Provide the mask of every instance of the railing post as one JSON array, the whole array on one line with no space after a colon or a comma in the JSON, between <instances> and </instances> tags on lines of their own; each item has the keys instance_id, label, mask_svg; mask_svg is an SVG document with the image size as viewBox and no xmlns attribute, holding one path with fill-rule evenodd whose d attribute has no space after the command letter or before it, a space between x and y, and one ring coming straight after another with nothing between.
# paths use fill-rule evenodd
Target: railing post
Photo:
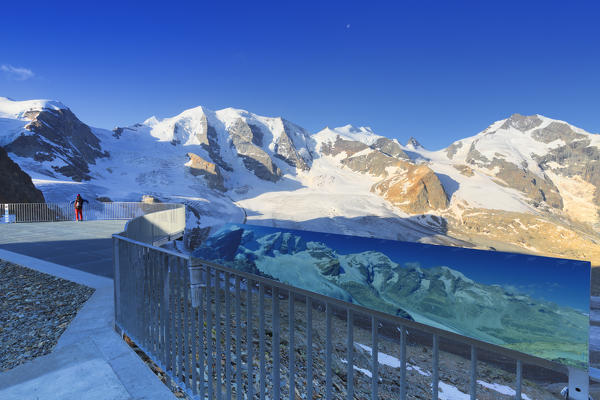
<instances>
[{"instance_id":1,"label":"railing post","mask_svg":"<svg viewBox=\"0 0 600 400\"><path fill-rule=\"evenodd\" d=\"M473 345L471 345L471 354L470 377L470 400L476 400L477 380L477 348Z\"/></svg>"},{"instance_id":2,"label":"railing post","mask_svg":"<svg viewBox=\"0 0 600 400\"><path fill-rule=\"evenodd\" d=\"M568 367L568 376L569 380L568 385L568 398L571 400L588 400L589 396L589 371L581 369L572 367Z\"/></svg>"},{"instance_id":3,"label":"railing post","mask_svg":"<svg viewBox=\"0 0 600 400\"><path fill-rule=\"evenodd\" d=\"M119 239L114 237L113 238L113 261L114 291L114 301L115 329L119 331L121 330L117 326L117 324L120 320L121 311L120 298L120 269L119 246Z\"/></svg>"},{"instance_id":4,"label":"railing post","mask_svg":"<svg viewBox=\"0 0 600 400\"><path fill-rule=\"evenodd\" d=\"M4 216L5 218L5 223L10 223L9 209L9 205L8 204L4 204L4 208L5 212Z\"/></svg>"}]
</instances>

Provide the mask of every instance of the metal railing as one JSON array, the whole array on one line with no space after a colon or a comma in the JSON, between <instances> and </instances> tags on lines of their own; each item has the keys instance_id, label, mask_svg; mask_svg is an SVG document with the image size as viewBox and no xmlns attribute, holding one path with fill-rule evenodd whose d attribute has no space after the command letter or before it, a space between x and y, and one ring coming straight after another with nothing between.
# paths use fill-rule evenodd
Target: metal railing
<instances>
[{"instance_id":1,"label":"metal railing","mask_svg":"<svg viewBox=\"0 0 600 400\"><path fill-rule=\"evenodd\" d=\"M470 352L469 391L471 400L477 397L479 351L491 353L512 361L516 371L514 386L515 398L521 399L523 364L529 364L569 374L570 399L587 399L588 390L585 371L567 369L559 364L436 328L280 283L263 277L192 258L120 235L114 235L115 317L116 330L128 335L190 398L211 399L251 399L312 398L319 391L322 399L360 399L368 391L369 399L390 398L406 399L409 391L407 354L408 330L418 330L431 338L431 367L429 392L432 399L438 399L440 339L468 347ZM397 379L392 380L392 388L384 393L380 379L379 340L397 336L396 347L400 354ZM370 329L371 354L368 368L371 375L366 390L364 376L357 374L359 353L355 346L355 335L366 329Z\"/></svg>"},{"instance_id":2,"label":"metal railing","mask_svg":"<svg viewBox=\"0 0 600 400\"><path fill-rule=\"evenodd\" d=\"M0 223L43 222L47 222L70 221L75 220L75 212L73 204L67 202L63 203L20 203L0 204ZM113 220L132 219L147 214L174 208L177 205L166 203L117 202L103 202L91 201L83 206L83 216L84 220Z\"/></svg>"}]
</instances>

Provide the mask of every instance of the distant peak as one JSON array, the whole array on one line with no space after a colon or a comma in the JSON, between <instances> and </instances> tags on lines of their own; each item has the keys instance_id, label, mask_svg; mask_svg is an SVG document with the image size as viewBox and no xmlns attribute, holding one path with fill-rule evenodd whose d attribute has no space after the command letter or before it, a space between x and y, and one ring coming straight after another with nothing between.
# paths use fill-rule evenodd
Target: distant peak
<instances>
[{"instance_id":1,"label":"distant peak","mask_svg":"<svg viewBox=\"0 0 600 400\"><path fill-rule=\"evenodd\" d=\"M410 137L410 138L407 143L406 147L412 148L413 149L424 148L414 137Z\"/></svg>"},{"instance_id":2,"label":"distant peak","mask_svg":"<svg viewBox=\"0 0 600 400\"><path fill-rule=\"evenodd\" d=\"M151 116L143 122L143 124L149 126L153 126L159 123L159 121L156 116Z\"/></svg>"},{"instance_id":3,"label":"distant peak","mask_svg":"<svg viewBox=\"0 0 600 400\"><path fill-rule=\"evenodd\" d=\"M499 129L506 129L513 128L522 132L530 130L537 127L543 123L542 118L537 114L526 116L516 113L510 116Z\"/></svg>"},{"instance_id":4,"label":"distant peak","mask_svg":"<svg viewBox=\"0 0 600 400\"><path fill-rule=\"evenodd\" d=\"M41 99L37 100L16 101L5 97L0 97L0 116L15 118L21 118L23 114L29 111L58 110L69 110L63 103L57 101Z\"/></svg>"}]
</instances>

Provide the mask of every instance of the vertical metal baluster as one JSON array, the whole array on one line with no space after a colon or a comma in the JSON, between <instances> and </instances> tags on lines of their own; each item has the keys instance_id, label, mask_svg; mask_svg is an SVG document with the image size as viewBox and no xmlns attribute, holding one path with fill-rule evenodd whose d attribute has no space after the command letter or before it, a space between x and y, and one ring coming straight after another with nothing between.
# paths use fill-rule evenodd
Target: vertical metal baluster
<instances>
[{"instance_id":1,"label":"vertical metal baluster","mask_svg":"<svg viewBox=\"0 0 600 400\"><path fill-rule=\"evenodd\" d=\"M306 312L307 316L306 319L307 329L306 350L307 356L306 364L307 383L306 381L307 391L307 399L312 400L313 396L313 377L312 336L312 298L307 296L306 301Z\"/></svg>"},{"instance_id":2,"label":"vertical metal baluster","mask_svg":"<svg viewBox=\"0 0 600 400\"><path fill-rule=\"evenodd\" d=\"M332 312L330 304L326 302L326 362L325 366L326 372L326 400L332 400L332 371L331 367L332 363L332 326L331 316Z\"/></svg>"},{"instance_id":3,"label":"vertical metal baluster","mask_svg":"<svg viewBox=\"0 0 600 400\"><path fill-rule=\"evenodd\" d=\"M348 361L347 370L347 400L354 400L354 362L353 364L354 354L353 350L354 346L353 336L354 328L354 318L352 309L347 309L347 363Z\"/></svg>"},{"instance_id":4,"label":"vertical metal baluster","mask_svg":"<svg viewBox=\"0 0 600 400\"><path fill-rule=\"evenodd\" d=\"M153 319L152 307L154 302L152 298L152 286L151 275L152 271L151 258L155 251L149 250L143 266L144 270L144 297L146 301L143 305L145 318L144 335L145 336L144 341L146 351L152 351L152 317Z\"/></svg>"},{"instance_id":5,"label":"vertical metal baluster","mask_svg":"<svg viewBox=\"0 0 600 400\"><path fill-rule=\"evenodd\" d=\"M407 333L405 327L401 325L400 346L400 355L401 367L400 390L400 400L406 400L407 392L406 377L407 373L406 366L406 356L407 358L406 349L406 337Z\"/></svg>"},{"instance_id":6,"label":"vertical metal baluster","mask_svg":"<svg viewBox=\"0 0 600 400\"><path fill-rule=\"evenodd\" d=\"M521 400L522 398L522 364L521 360L517 360L516 371L516 378L515 399L517 400Z\"/></svg>"},{"instance_id":7,"label":"vertical metal baluster","mask_svg":"<svg viewBox=\"0 0 600 400\"><path fill-rule=\"evenodd\" d=\"M163 289L161 295L160 313L161 329L161 352L165 373L168 369L169 363L169 349L168 345L169 341L167 336L168 332L168 311L169 307L168 303L168 259L166 254L162 254L161 257L160 271L161 277L160 281Z\"/></svg>"},{"instance_id":8,"label":"vertical metal baluster","mask_svg":"<svg viewBox=\"0 0 600 400\"><path fill-rule=\"evenodd\" d=\"M253 344L252 321L253 315L252 296L252 292L253 282L249 279L247 279L247 336L246 340L247 348L247 379L248 383L247 396L248 399L254 399L254 387L253 364Z\"/></svg>"},{"instance_id":9,"label":"vertical metal baluster","mask_svg":"<svg viewBox=\"0 0 600 400\"><path fill-rule=\"evenodd\" d=\"M191 377L191 368L192 364L190 346L189 348L190 340L190 321L189 298L190 292L189 269L188 271L186 260L182 258L180 258L181 269L183 290L184 320L184 368L185 378L184 382L188 389L191 389L191 385L190 381Z\"/></svg>"},{"instance_id":10,"label":"vertical metal baluster","mask_svg":"<svg viewBox=\"0 0 600 400\"><path fill-rule=\"evenodd\" d=\"M197 318L196 314L200 309L192 307L190 310L191 314L191 339L190 337L191 345L191 352L192 350L191 359L192 388L192 392L194 396L198 396L198 375L197 371L198 346L199 340L197 337ZM190 294L190 301L192 301L193 294ZM200 282L193 282L197 284ZM196 307L198 306L196 303Z\"/></svg>"},{"instance_id":11,"label":"vertical metal baluster","mask_svg":"<svg viewBox=\"0 0 600 400\"><path fill-rule=\"evenodd\" d=\"M439 373L438 367L439 363L439 338L437 334L433 334L433 344L432 367L432 400L438 400Z\"/></svg>"},{"instance_id":12,"label":"vertical metal baluster","mask_svg":"<svg viewBox=\"0 0 600 400\"><path fill-rule=\"evenodd\" d=\"M157 359L156 342L158 336L156 328L156 319L158 314L157 310L158 300L156 296L156 280L155 276L156 272L156 259L160 253L158 252L153 252L151 257L147 265L149 286L149 298L150 300L148 305L150 312L149 334L150 338L150 346L148 351L151 353L151 357L156 360Z\"/></svg>"},{"instance_id":13,"label":"vertical metal baluster","mask_svg":"<svg viewBox=\"0 0 600 400\"><path fill-rule=\"evenodd\" d=\"M209 400L213 400L213 383L214 379L213 372L213 363L212 340L212 299L211 301L212 293L212 275L211 268L207 266L207 284L206 311L207 351L207 364L208 382L207 389Z\"/></svg>"},{"instance_id":14,"label":"vertical metal baluster","mask_svg":"<svg viewBox=\"0 0 600 400\"><path fill-rule=\"evenodd\" d=\"M177 352L176 343L176 330L175 326L176 314L176 298L175 300L176 293L175 289L177 280L175 279L176 265L174 265L170 256L169 258L169 265L170 297L169 302L170 308L169 312L170 320L170 344L169 342L170 352L171 378L176 378L176 372L177 368L176 361Z\"/></svg>"},{"instance_id":15,"label":"vertical metal baluster","mask_svg":"<svg viewBox=\"0 0 600 400\"><path fill-rule=\"evenodd\" d=\"M240 281L240 277L236 275L235 284L236 302L235 306L236 328L236 399L241 400L242 398L242 373L241 344L241 302Z\"/></svg>"},{"instance_id":16,"label":"vertical metal baluster","mask_svg":"<svg viewBox=\"0 0 600 400\"><path fill-rule=\"evenodd\" d=\"M372 316L371 320L372 336L372 383L371 400L377 400L378 398L378 349L378 322L375 316Z\"/></svg>"},{"instance_id":17,"label":"vertical metal baluster","mask_svg":"<svg viewBox=\"0 0 600 400\"><path fill-rule=\"evenodd\" d=\"M272 346L273 365L272 369L273 397L274 400L280 400L280 319L279 296L279 287L272 287L272 304L273 308L272 323L273 327Z\"/></svg>"},{"instance_id":18,"label":"vertical metal baluster","mask_svg":"<svg viewBox=\"0 0 600 400\"><path fill-rule=\"evenodd\" d=\"M266 376L265 353L265 313L264 309L265 305L265 295L264 284L261 282L259 282L259 346L260 368L260 399L265 400Z\"/></svg>"},{"instance_id":19,"label":"vertical metal baluster","mask_svg":"<svg viewBox=\"0 0 600 400\"><path fill-rule=\"evenodd\" d=\"M199 391L200 399L205 400L205 335L204 316L205 310L204 303L204 299L208 290L208 286L207 282L205 269L203 268L201 274L204 278L205 287L203 290L201 287L200 300L198 310L199 339L199 361L198 359L199 367Z\"/></svg>"},{"instance_id":20,"label":"vertical metal baluster","mask_svg":"<svg viewBox=\"0 0 600 400\"><path fill-rule=\"evenodd\" d=\"M477 384L476 380L477 376L477 350L475 346L471 344L471 356L470 379L470 396L471 400L476 400L476 394Z\"/></svg>"},{"instance_id":21,"label":"vertical metal baluster","mask_svg":"<svg viewBox=\"0 0 600 400\"><path fill-rule=\"evenodd\" d=\"M289 353L288 357L289 361L289 400L295 400L295 347L294 343L295 319L295 314L294 293L291 291L289 291L288 302L289 302L288 306L289 336Z\"/></svg>"},{"instance_id":22,"label":"vertical metal baluster","mask_svg":"<svg viewBox=\"0 0 600 400\"><path fill-rule=\"evenodd\" d=\"M181 293L181 283L179 277L180 267L178 258L173 257L173 262L175 266L173 273L173 284L174 282L173 301L175 307L174 314L174 321L175 325L174 329L175 351L174 377L177 384L181 379L181 368L182 364L181 355L182 351L181 350L182 345L181 338L181 319L182 321L181 312L181 303L180 299Z\"/></svg>"},{"instance_id":23,"label":"vertical metal baluster","mask_svg":"<svg viewBox=\"0 0 600 400\"><path fill-rule=\"evenodd\" d=\"M216 366L216 396L217 400L222 400L222 383L221 362L222 358L221 341L221 277L221 272L215 268L215 319L216 341L216 354L215 358Z\"/></svg>"},{"instance_id":24,"label":"vertical metal baluster","mask_svg":"<svg viewBox=\"0 0 600 400\"><path fill-rule=\"evenodd\" d=\"M231 400L232 393L231 388L231 321L232 323L231 314L231 299L230 284L231 276L229 272L225 272L225 286L224 290L225 296L225 306L226 322L225 321L226 336L226 399Z\"/></svg>"}]
</instances>

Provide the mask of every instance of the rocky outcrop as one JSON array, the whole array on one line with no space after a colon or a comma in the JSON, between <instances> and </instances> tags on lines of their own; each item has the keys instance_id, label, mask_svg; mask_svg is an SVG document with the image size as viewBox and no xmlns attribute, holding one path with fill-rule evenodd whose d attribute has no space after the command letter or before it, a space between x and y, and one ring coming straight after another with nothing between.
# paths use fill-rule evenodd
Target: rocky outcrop
<instances>
[{"instance_id":1,"label":"rocky outcrop","mask_svg":"<svg viewBox=\"0 0 600 400\"><path fill-rule=\"evenodd\" d=\"M346 166L356 172L365 173L375 176L387 177L388 175L387 168L397 166L400 160L378 151L371 151L366 154L355 155L342 160L341 164Z\"/></svg>"},{"instance_id":2,"label":"rocky outcrop","mask_svg":"<svg viewBox=\"0 0 600 400\"><path fill-rule=\"evenodd\" d=\"M188 153L189 161L186 165L189 169L190 173L195 176L202 176L210 188L216 189L221 191L225 191L224 180L219 168L216 164L206 161L201 157L193 153Z\"/></svg>"},{"instance_id":3,"label":"rocky outcrop","mask_svg":"<svg viewBox=\"0 0 600 400\"><path fill-rule=\"evenodd\" d=\"M241 157L245 167L261 179L274 182L278 181L282 174L279 168L273 162L269 155L261 148L263 135L259 128L253 125L250 125L240 117L228 130L232 138L232 146L234 146L239 156Z\"/></svg>"},{"instance_id":4,"label":"rocky outcrop","mask_svg":"<svg viewBox=\"0 0 600 400\"><path fill-rule=\"evenodd\" d=\"M24 172L17 164L10 159L6 151L0 146L0 203L44 203L45 201L42 192L35 188L29 175Z\"/></svg>"},{"instance_id":5,"label":"rocky outcrop","mask_svg":"<svg viewBox=\"0 0 600 400\"><path fill-rule=\"evenodd\" d=\"M563 206L563 202L558 189L554 183L545 175L540 176L531 171L526 164L519 166L511 162L505 161L502 154L496 153L492 160L480 153L477 149L478 140L474 140L466 157L466 162L472 166L495 171L496 182L504 186L513 188L522 192L531 200L533 205L537 207L543 202L556 209L562 210ZM520 127L524 124L521 120Z\"/></svg>"},{"instance_id":6,"label":"rocky outcrop","mask_svg":"<svg viewBox=\"0 0 600 400\"><path fill-rule=\"evenodd\" d=\"M95 164L97 158L108 157L108 153L102 151L99 140L87 125L83 123L68 109L60 109L56 110L44 109L43 110L29 111L25 113L24 117L32 121L24 127L29 132L24 132L12 142L5 147L8 152L13 153L21 157L31 158L38 162L51 161L53 170L76 181L91 180L89 173L89 164Z\"/></svg>"},{"instance_id":7,"label":"rocky outcrop","mask_svg":"<svg viewBox=\"0 0 600 400\"><path fill-rule=\"evenodd\" d=\"M371 147L389 156L405 160L410 160L410 157L404 152L400 146L397 141L386 138L379 138Z\"/></svg>"},{"instance_id":8,"label":"rocky outcrop","mask_svg":"<svg viewBox=\"0 0 600 400\"><path fill-rule=\"evenodd\" d=\"M454 143L445 149L448 158L452 160L454 156L461 147L462 149L463 143L460 141Z\"/></svg>"},{"instance_id":9,"label":"rocky outcrop","mask_svg":"<svg viewBox=\"0 0 600 400\"><path fill-rule=\"evenodd\" d=\"M545 143L549 143L559 139L562 140L566 143L570 143L576 140L583 139L587 136L575 132L569 124L558 122L552 122L545 127L540 129L536 129L531 133L533 138L538 141Z\"/></svg>"},{"instance_id":10,"label":"rocky outcrop","mask_svg":"<svg viewBox=\"0 0 600 400\"><path fill-rule=\"evenodd\" d=\"M280 119L283 126L284 130L275 143L274 151L276 156L284 161L288 164L301 170L307 171L310 167L306 160L301 156L292 139L291 134L292 129L289 122L282 119ZM309 162L313 160L308 153Z\"/></svg>"},{"instance_id":11,"label":"rocky outcrop","mask_svg":"<svg viewBox=\"0 0 600 400\"><path fill-rule=\"evenodd\" d=\"M541 177L530 170L526 168L522 168L512 163L503 160L499 158L495 158L487 167L491 169L498 167L498 171L495 176L501 180L495 182L505 186L514 188L522 192L532 200L534 206L538 206L543 202L556 209L562 210L563 206L563 201L558 189L552 181L546 176Z\"/></svg>"},{"instance_id":12,"label":"rocky outcrop","mask_svg":"<svg viewBox=\"0 0 600 400\"><path fill-rule=\"evenodd\" d=\"M536 115L525 116L515 113L504 122L500 129L506 129L513 128L523 132L530 130L542 124L543 121Z\"/></svg>"},{"instance_id":13,"label":"rocky outcrop","mask_svg":"<svg viewBox=\"0 0 600 400\"><path fill-rule=\"evenodd\" d=\"M462 164L458 164L460 165L453 165L453 167L457 170L463 175L469 177L475 176L474 175L474 171L469 166Z\"/></svg>"},{"instance_id":14,"label":"rocky outcrop","mask_svg":"<svg viewBox=\"0 0 600 400\"><path fill-rule=\"evenodd\" d=\"M345 152L348 158L355 154L369 148L370 147L363 143L362 142L343 139L338 135L334 143L328 142L322 144L321 148L321 152L326 155L335 156L343 152Z\"/></svg>"},{"instance_id":15,"label":"rocky outcrop","mask_svg":"<svg viewBox=\"0 0 600 400\"><path fill-rule=\"evenodd\" d=\"M403 210L412 214L423 213L433 210L439 210L447 208L449 203L447 194L437 175L427 165L416 165L405 162L400 162L399 165L404 172L395 174L372 186L371 191L381 196L394 205Z\"/></svg>"},{"instance_id":16,"label":"rocky outcrop","mask_svg":"<svg viewBox=\"0 0 600 400\"><path fill-rule=\"evenodd\" d=\"M407 143L407 147L409 147L413 149L423 148L423 146L415 138L411 136L408 141Z\"/></svg>"},{"instance_id":17,"label":"rocky outcrop","mask_svg":"<svg viewBox=\"0 0 600 400\"><path fill-rule=\"evenodd\" d=\"M549 170L564 177L572 178L577 176L595 186L594 203L600 207L600 149L596 146L591 145L591 140L586 138L578 140L578 136L569 135L558 137L567 142L565 145L552 149L548 154L534 157L543 169ZM546 130L545 137L551 136L548 139L555 137L556 131L549 133Z\"/></svg>"}]
</instances>

